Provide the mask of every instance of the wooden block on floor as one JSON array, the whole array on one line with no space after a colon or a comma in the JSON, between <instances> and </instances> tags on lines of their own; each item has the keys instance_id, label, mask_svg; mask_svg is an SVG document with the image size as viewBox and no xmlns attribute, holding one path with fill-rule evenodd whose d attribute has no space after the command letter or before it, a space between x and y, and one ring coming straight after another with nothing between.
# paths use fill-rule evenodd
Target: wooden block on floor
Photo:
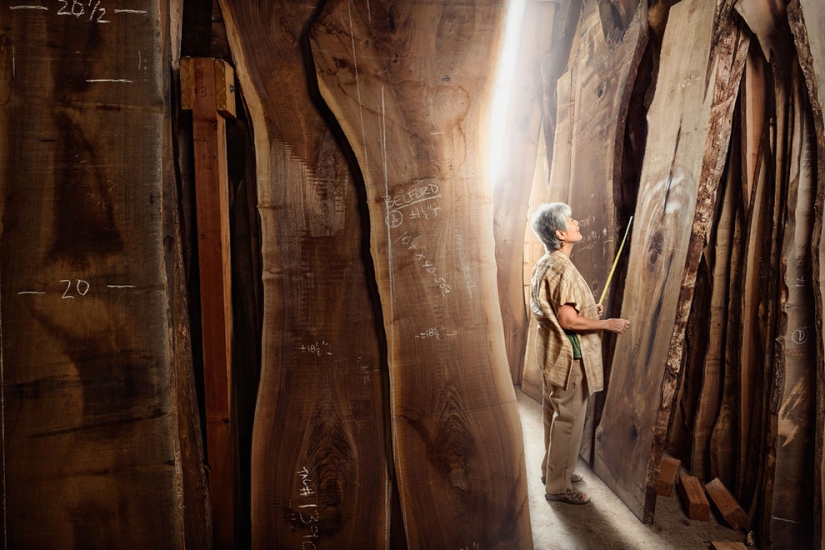
<instances>
[{"instance_id":1,"label":"wooden block on floor","mask_svg":"<svg viewBox=\"0 0 825 550\"><path fill-rule=\"evenodd\" d=\"M710 550L748 550L747 546L740 542L720 541L710 541Z\"/></svg>"},{"instance_id":2,"label":"wooden block on floor","mask_svg":"<svg viewBox=\"0 0 825 550\"><path fill-rule=\"evenodd\" d=\"M664 455L660 467L660 472L657 495L662 496L673 496L677 477L680 471L681 461L670 456Z\"/></svg>"},{"instance_id":3,"label":"wooden block on floor","mask_svg":"<svg viewBox=\"0 0 825 550\"><path fill-rule=\"evenodd\" d=\"M745 526L747 522L747 515L733 496L718 477L706 484L705 489L712 502L726 522L733 528L737 530L742 530Z\"/></svg>"},{"instance_id":4,"label":"wooden block on floor","mask_svg":"<svg viewBox=\"0 0 825 550\"><path fill-rule=\"evenodd\" d=\"M679 490L683 505L689 519L706 521L710 519L710 507L701 485L697 477L683 474L679 476Z\"/></svg>"}]
</instances>

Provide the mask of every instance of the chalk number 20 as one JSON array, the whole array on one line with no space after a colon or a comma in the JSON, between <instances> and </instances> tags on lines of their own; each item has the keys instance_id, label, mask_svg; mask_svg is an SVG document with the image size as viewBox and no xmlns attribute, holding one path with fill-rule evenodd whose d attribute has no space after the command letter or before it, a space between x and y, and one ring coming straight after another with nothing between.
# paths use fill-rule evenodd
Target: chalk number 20
<instances>
[{"instance_id":1,"label":"chalk number 20","mask_svg":"<svg viewBox=\"0 0 825 550\"><path fill-rule=\"evenodd\" d=\"M81 296L85 296L89 291L90 285L87 281L83 280L77 279L75 285L75 289L77 294ZM72 280L61 280L60 283L67 283L66 288L62 296L63 299L73 299L76 297L71 294L72 284Z\"/></svg>"}]
</instances>

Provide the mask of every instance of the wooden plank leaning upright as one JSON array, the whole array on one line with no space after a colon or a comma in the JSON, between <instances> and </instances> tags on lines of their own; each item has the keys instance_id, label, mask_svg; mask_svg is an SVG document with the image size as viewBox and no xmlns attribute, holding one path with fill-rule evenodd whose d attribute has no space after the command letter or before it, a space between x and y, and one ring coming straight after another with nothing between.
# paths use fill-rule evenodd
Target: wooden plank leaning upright
<instances>
[{"instance_id":1,"label":"wooden plank leaning upright","mask_svg":"<svg viewBox=\"0 0 825 550\"><path fill-rule=\"evenodd\" d=\"M234 88L234 72L223 60L208 58L183 58L181 62L182 107L193 111L196 201L205 394L206 434L207 438L206 453L210 467L209 484L215 545L219 549L234 547L235 529L235 433L232 415L232 304L229 229L229 202L225 117L235 115Z\"/></svg>"},{"instance_id":2,"label":"wooden plank leaning upright","mask_svg":"<svg viewBox=\"0 0 825 550\"><path fill-rule=\"evenodd\" d=\"M603 415L595 435L594 470L642 521L652 522L658 484L659 470L678 373L681 368L685 330L705 234L709 228L728 145L733 107L749 42L731 22L731 1L721 0L718 5L687 0L673 7L663 44L656 94L647 117L650 123L630 251L627 281L634 282L625 287L621 317L632 320L630 336L618 340Z\"/></svg>"},{"instance_id":3,"label":"wooden plank leaning upright","mask_svg":"<svg viewBox=\"0 0 825 550\"><path fill-rule=\"evenodd\" d=\"M491 193L484 168L491 92L490 63L496 60L506 1L366 3L331 0L312 26L311 44L322 95L339 122L363 171L371 226L370 239L386 334L389 365L394 461L410 548L532 548L522 436L511 375L508 367L496 285Z\"/></svg>"}]
</instances>

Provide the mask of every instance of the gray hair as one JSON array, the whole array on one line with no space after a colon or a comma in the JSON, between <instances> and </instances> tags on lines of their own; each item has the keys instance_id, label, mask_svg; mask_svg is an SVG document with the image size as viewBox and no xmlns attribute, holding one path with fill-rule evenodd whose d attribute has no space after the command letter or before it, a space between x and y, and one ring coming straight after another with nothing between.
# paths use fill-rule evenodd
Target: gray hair
<instances>
[{"instance_id":1,"label":"gray hair","mask_svg":"<svg viewBox=\"0 0 825 550\"><path fill-rule=\"evenodd\" d=\"M537 209L532 218L531 225L534 232L544 245L546 251L549 252L560 249L564 243L556 235L556 230L567 231L567 219L572 216L571 208L565 203L557 202L543 204Z\"/></svg>"}]
</instances>

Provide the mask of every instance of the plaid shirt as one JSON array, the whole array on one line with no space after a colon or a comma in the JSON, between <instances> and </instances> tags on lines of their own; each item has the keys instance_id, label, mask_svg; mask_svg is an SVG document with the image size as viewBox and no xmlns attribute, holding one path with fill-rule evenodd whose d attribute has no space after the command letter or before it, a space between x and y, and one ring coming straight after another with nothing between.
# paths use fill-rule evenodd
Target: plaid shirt
<instances>
[{"instance_id":1,"label":"plaid shirt","mask_svg":"<svg viewBox=\"0 0 825 550\"><path fill-rule=\"evenodd\" d=\"M579 314L592 319L598 319L595 300L587 284L567 255L558 250L542 256L534 268L531 283L531 309L539 324L536 339L536 349L538 365L542 368L545 381L566 390L573 361L573 348L557 319L557 313L562 305L571 304ZM600 331L593 332L578 332L582 355L582 362L590 394L604 389Z\"/></svg>"}]
</instances>

